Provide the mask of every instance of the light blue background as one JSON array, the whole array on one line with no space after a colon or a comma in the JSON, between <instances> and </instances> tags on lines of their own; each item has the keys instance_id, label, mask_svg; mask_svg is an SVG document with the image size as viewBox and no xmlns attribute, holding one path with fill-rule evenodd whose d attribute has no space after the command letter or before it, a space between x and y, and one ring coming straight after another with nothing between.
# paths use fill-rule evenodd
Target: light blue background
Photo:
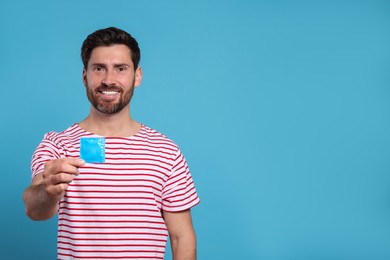
<instances>
[{"instance_id":1,"label":"light blue background","mask_svg":"<svg viewBox=\"0 0 390 260\"><path fill-rule=\"evenodd\" d=\"M198 237L198 260L251 259L279 260L334 259L390 259L390 98L390 1L384 1L138 1L92 1L88 0L46 1L24 1L2 0L0 4L1 110L1 161L2 171L0 229L2 234L1 253L7 259L56 259L56 220L34 222L25 217L21 194L30 181L29 163L32 153L45 132L63 129L85 117L90 110L81 79L80 47L85 37L94 30L115 25L132 33L140 42L144 75L142 86L136 90L132 105L132 113L135 119L166 134L180 146L187 159L202 201L193 211L194 222ZM166 259L172 259L169 251Z\"/></svg>"}]
</instances>

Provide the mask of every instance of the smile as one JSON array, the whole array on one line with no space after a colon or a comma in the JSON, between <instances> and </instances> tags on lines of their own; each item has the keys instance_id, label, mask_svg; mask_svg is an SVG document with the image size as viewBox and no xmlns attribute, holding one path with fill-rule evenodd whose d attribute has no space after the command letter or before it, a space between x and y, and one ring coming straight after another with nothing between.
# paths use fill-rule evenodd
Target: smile
<instances>
[{"instance_id":1,"label":"smile","mask_svg":"<svg viewBox=\"0 0 390 260\"><path fill-rule=\"evenodd\" d=\"M116 91L102 91L100 92L106 95L114 95L120 92Z\"/></svg>"}]
</instances>

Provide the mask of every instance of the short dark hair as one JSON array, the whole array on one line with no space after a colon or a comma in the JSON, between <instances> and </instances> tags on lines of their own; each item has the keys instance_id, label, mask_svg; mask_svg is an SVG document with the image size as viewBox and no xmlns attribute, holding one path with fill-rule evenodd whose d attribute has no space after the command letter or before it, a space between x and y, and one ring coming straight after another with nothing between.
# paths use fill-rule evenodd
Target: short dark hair
<instances>
[{"instance_id":1,"label":"short dark hair","mask_svg":"<svg viewBox=\"0 0 390 260\"><path fill-rule=\"evenodd\" d=\"M115 44L123 44L127 46L131 51L131 58L134 66L134 70L138 69L138 65L140 60L140 49L136 40L130 34L123 30L119 29L115 27L108 27L110 28L101 29L96 31L89 35L84 41L82 45L81 52L81 57L84 67L87 68L89 60L90 60L91 54L94 48L102 46L111 46Z\"/></svg>"}]
</instances>

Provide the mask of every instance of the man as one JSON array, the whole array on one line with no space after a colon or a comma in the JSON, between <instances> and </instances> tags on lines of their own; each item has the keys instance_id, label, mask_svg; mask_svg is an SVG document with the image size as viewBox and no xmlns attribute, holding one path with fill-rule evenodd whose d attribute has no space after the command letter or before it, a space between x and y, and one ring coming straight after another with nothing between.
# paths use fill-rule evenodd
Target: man
<instances>
[{"instance_id":1,"label":"man","mask_svg":"<svg viewBox=\"0 0 390 260\"><path fill-rule=\"evenodd\" d=\"M60 133L52 132L46 134L34 153L31 161L32 182L23 195L27 215L34 220L46 220L58 214L58 259L163 259L167 240L169 234L172 247L173 260L196 259L196 238L191 218L190 208L200 203L186 162L177 145L163 135L148 127L133 120L130 115L130 103L134 88L140 85L142 78L142 70L138 65L140 58L140 51L137 41L128 33L117 28L111 27L96 31L88 36L83 43L81 53L83 64L83 80L91 107L89 115L80 123L76 123Z\"/></svg>"}]
</instances>

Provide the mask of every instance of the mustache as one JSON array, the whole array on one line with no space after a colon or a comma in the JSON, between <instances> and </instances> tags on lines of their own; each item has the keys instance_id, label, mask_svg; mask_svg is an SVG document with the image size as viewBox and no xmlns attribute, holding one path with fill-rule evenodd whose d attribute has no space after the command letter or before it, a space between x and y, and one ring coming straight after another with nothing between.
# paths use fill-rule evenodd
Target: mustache
<instances>
[{"instance_id":1,"label":"mustache","mask_svg":"<svg viewBox=\"0 0 390 260\"><path fill-rule=\"evenodd\" d=\"M96 89L96 91L100 91L98 92L105 91L116 91L121 92L122 90L122 89L114 85L115 86L111 86L103 83L99 85Z\"/></svg>"}]
</instances>

